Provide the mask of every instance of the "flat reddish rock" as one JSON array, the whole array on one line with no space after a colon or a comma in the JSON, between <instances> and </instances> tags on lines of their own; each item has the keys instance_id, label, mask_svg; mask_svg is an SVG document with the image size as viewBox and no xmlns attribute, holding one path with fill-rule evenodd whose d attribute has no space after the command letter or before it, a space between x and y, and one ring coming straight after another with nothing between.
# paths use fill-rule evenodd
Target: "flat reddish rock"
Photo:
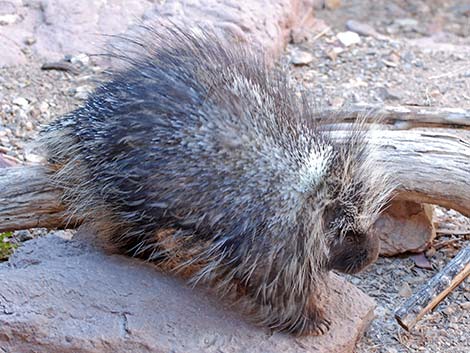
<instances>
[{"instance_id":1,"label":"flat reddish rock","mask_svg":"<svg viewBox=\"0 0 470 353\"><path fill-rule=\"evenodd\" d=\"M329 293L326 297L328 314L333 322L330 332L324 336L299 338L284 334L270 334L266 329L254 327L237 314L236 310L228 308L204 289L191 289L179 280L160 273L152 265L120 255L107 255L92 244L92 236L82 233L73 240L65 240L53 235L27 242L12 257L8 263L0 264L0 346L8 352L60 353L171 352L175 353L200 352L248 352L252 353L283 352L353 352L355 344L372 317L374 306L373 300L338 276L331 276Z\"/></svg>"}]
</instances>

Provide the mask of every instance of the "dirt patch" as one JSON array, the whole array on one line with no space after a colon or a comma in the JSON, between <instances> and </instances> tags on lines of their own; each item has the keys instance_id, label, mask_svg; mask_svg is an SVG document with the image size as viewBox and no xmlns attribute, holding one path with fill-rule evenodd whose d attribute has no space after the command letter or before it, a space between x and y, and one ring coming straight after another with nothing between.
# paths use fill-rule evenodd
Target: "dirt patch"
<instances>
[{"instance_id":1,"label":"dirt patch","mask_svg":"<svg viewBox=\"0 0 470 353\"><path fill-rule=\"evenodd\" d=\"M340 107L346 104L365 102L379 104L430 106L443 106L465 108L470 108L470 37L462 37L446 32L439 32L439 38L421 38L419 42L407 36L423 35L419 32L409 32L402 27L398 27L399 32L390 35L386 34L387 23L394 23L393 15L387 13L385 9L395 2L390 2L365 6L371 2L361 1L348 1L352 3L334 11L320 11L317 16L324 19L326 29L320 38L317 33L311 33L307 42L299 45L291 45L287 48L284 64L291 64L291 75L313 94L319 106L333 106ZM372 23L364 22L378 35L374 36L360 36L357 44L346 46L339 40L338 33L347 31L346 23L351 19L356 20L366 18ZM462 23L459 28L463 31L470 22L470 16L453 14L455 20L454 24ZM310 61L304 65L298 64L298 56L311 55ZM452 46L443 47L439 39L447 38L445 43Z\"/></svg>"}]
</instances>

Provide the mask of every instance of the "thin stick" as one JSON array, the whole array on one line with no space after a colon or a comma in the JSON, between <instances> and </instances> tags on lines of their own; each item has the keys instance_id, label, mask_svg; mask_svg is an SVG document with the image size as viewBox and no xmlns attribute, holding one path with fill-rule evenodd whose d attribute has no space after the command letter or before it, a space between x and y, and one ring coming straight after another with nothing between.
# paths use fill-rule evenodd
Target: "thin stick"
<instances>
[{"instance_id":1,"label":"thin stick","mask_svg":"<svg viewBox=\"0 0 470 353\"><path fill-rule=\"evenodd\" d=\"M376 106L368 104L356 104L343 107L340 113L334 108L324 110L318 116L319 119L332 114L338 119L344 122L353 122L359 117L369 116L376 120L376 116L380 116L383 123L392 124L393 129L398 130L406 130L418 127L444 127L465 130L470 130L470 109L411 106Z\"/></svg>"},{"instance_id":2,"label":"thin stick","mask_svg":"<svg viewBox=\"0 0 470 353\"><path fill-rule=\"evenodd\" d=\"M470 275L470 244L464 248L439 272L428 282L424 285L400 307L395 311L395 317L399 324L408 331L427 313L437 305L454 289L466 278Z\"/></svg>"}]
</instances>

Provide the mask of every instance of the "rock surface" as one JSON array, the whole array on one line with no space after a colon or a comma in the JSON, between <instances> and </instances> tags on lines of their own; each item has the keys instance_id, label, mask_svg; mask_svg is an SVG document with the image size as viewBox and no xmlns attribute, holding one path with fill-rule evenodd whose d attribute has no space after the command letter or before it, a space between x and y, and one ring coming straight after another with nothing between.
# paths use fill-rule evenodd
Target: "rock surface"
<instances>
[{"instance_id":1,"label":"rock surface","mask_svg":"<svg viewBox=\"0 0 470 353\"><path fill-rule=\"evenodd\" d=\"M74 240L67 240L51 235L26 242L10 259L8 263L0 264L0 347L9 352L61 353L150 352L312 352L353 352L356 341L372 318L375 304L370 298L336 275L331 275L327 298L327 312L333 323L330 331L326 336L298 338L283 334L269 334L266 330L252 326L202 288L190 289L179 280L160 273L151 265L119 255L107 255L92 243L92 236L80 230Z\"/></svg>"},{"instance_id":2,"label":"rock surface","mask_svg":"<svg viewBox=\"0 0 470 353\"><path fill-rule=\"evenodd\" d=\"M393 201L385 213L381 215L375 224L374 227L381 240L381 249L380 254L386 256L391 256L407 252L420 252L428 248L436 234L432 219L434 206L405 201Z\"/></svg>"},{"instance_id":3,"label":"rock surface","mask_svg":"<svg viewBox=\"0 0 470 353\"><path fill-rule=\"evenodd\" d=\"M191 25L195 24L214 27L219 30L229 32L239 39L261 45L267 50L268 55L273 54L275 58L280 54L293 29L305 23L307 15L313 17L313 6L318 0L264 0L248 2L241 2L234 0L196 0L192 1L172 0L157 2L150 0L133 0L124 2L119 0L85 0L72 2L65 0L11 0L0 2L0 27L0 52L4 53L0 58L0 67L26 63L26 53L30 51L50 61L61 59L65 55L75 55L79 53L101 53L103 45L110 38L102 35L118 34L124 32L135 22L150 23L155 21L170 20L175 23L184 22Z\"/></svg>"}]
</instances>

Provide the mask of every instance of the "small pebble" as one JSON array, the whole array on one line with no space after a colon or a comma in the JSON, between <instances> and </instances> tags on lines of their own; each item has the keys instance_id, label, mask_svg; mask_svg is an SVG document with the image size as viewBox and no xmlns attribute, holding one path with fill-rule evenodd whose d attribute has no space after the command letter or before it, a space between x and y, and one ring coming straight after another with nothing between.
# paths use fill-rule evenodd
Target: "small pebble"
<instances>
[{"instance_id":1,"label":"small pebble","mask_svg":"<svg viewBox=\"0 0 470 353\"><path fill-rule=\"evenodd\" d=\"M13 104L19 106L24 109L28 108L29 104L28 100L22 97L18 97L13 100Z\"/></svg>"},{"instance_id":2,"label":"small pebble","mask_svg":"<svg viewBox=\"0 0 470 353\"><path fill-rule=\"evenodd\" d=\"M24 43L27 45L31 45L35 44L37 40L36 39L36 38L32 36L29 36L24 39Z\"/></svg>"},{"instance_id":3,"label":"small pebble","mask_svg":"<svg viewBox=\"0 0 470 353\"><path fill-rule=\"evenodd\" d=\"M18 21L19 16L15 14L6 14L4 15L0 15L0 25L6 26L9 25L13 24Z\"/></svg>"},{"instance_id":4,"label":"small pebble","mask_svg":"<svg viewBox=\"0 0 470 353\"><path fill-rule=\"evenodd\" d=\"M291 63L297 66L306 65L307 65L312 62L314 58L312 54L306 51L295 51L292 56L291 59Z\"/></svg>"},{"instance_id":5,"label":"small pebble","mask_svg":"<svg viewBox=\"0 0 470 353\"><path fill-rule=\"evenodd\" d=\"M462 309L470 311L470 301L462 303L460 303L460 305Z\"/></svg>"},{"instance_id":6,"label":"small pebble","mask_svg":"<svg viewBox=\"0 0 470 353\"><path fill-rule=\"evenodd\" d=\"M335 61L336 61L337 58L339 54L341 54L344 50L344 49L339 47L335 47L330 50L327 51L326 54L330 60Z\"/></svg>"},{"instance_id":7,"label":"small pebble","mask_svg":"<svg viewBox=\"0 0 470 353\"><path fill-rule=\"evenodd\" d=\"M411 18L399 18L394 20L394 24L404 28L410 28L418 26L419 22L415 19Z\"/></svg>"},{"instance_id":8,"label":"small pebble","mask_svg":"<svg viewBox=\"0 0 470 353\"><path fill-rule=\"evenodd\" d=\"M81 65L86 66L89 64L90 60L89 56L85 54L81 53L83 54L79 54L70 58L70 62L73 64L77 64Z\"/></svg>"},{"instance_id":9,"label":"small pebble","mask_svg":"<svg viewBox=\"0 0 470 353\"><path fill-rule=\"evenodd\" d=\"M83 85L85 86L80 86L76 88L75 92L74 97L78 99L83 100L87 99L92 90L92 87L87 85Z\"/></svg>"},{"instance_id":10,"label":"small pebble","mask_svg":"<svg viewBox=\"0 0 470 353\"><path fill-rule=\"evenodd\" d=\"M32 153L25 152L24 155L24 160L31 163L38 164L44 161L44 159L42 156Z\"/></svg>"},{"instance_id":11,"label":"small pebble","mask_svg":"<svg viewBox=\"0 0 470 353\"><path fill-rule=\"evenodd\" d=\"M401 58L399 54L395 52L392 52L388 57L382 60L382 61L386 66L391 67L398 67L399 63L400 65L400 60Z\"/></svg>"},{"instance_id":12,"label":"small pebble","mask_svg":"<svg viewBox=\"0 0 470 353\"><path fill-rule=\"evenodd\" d=\"M40 112L43 114L45 114L49 112L49 104L45 101L41 102L41 103L39 107Z\"/></svg>"},{"instance_id":13,"label":"small pebble","mask_svg":"<svg viewBox=\"0 0 470 353\"><path fill-rule=\"evenodd\" d=\"M34 126L32 122L28 120L28 121L25 122L25 129L28 131L32 131L34 128Z\"/></svg>"},{"instance_id":14,"label":"small pebble","mask_svg":"<svg viewBox=\"0 0 470 353\"><path fill-rule=\"evenodd\" d=\"M22 242L33 239L33 236L31 232L27 230L20 230L14 232L14 237L18 242Z\"/></svg>"},{"instance_id":15,"label":"small pebble","mask_svg":"<svg viewBox=\"0 0 470 353\"><path fill-rule=\"evenodd\" d=\"M406 282L404 282L400 289L398 293L401 297L407 298L411 296L412 295L412 291L408 283Z\"/></svg>"},{"instance_id":16,"label":"small pebble","mask_svg":"<svg viewBox=\"0 0 470 353\"><path fill-rule=\"evenodd\" d=\"M351 31L347 31L345 32L341 32L336 35L336 36L341 43L346 47L356 44L360 44L361 40L360 36L356 33Z\"/></svg>"},{"instance_id":17,"label":"small pebble","mask_svg":"<svg viewBox=\"0 0 470 353\"><path fill-rule=\"evenodd\" d=\"M378 96L383 100L385 101L390 100L394 100L398 101L402 99L402 96L401 92L397 89L383 87L379 87L376 91Z\"/></svg>"}]
</instances>

